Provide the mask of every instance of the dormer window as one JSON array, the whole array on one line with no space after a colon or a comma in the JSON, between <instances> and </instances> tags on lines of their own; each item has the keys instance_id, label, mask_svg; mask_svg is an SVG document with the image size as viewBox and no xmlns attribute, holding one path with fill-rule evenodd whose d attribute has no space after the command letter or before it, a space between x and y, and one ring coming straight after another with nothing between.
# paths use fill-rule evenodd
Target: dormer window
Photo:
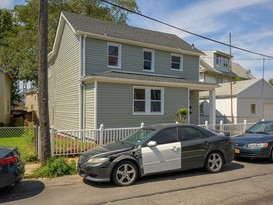
<instances>
[{"instance_id":1,"label":"dormer window","mask_svg":"<svg viewBox=\"0 0 273 205\"><path fill-rule=\"evenodd\" d=\"M108 43L108 67L119 68L121 68L121 45L119 44Z\"/></svg>"}]
</instances>

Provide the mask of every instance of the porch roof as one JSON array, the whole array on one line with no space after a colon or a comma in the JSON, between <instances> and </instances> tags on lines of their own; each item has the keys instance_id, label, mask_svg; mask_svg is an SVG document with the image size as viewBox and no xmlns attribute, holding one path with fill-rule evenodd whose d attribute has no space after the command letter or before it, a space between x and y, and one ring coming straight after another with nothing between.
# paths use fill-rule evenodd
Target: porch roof
<instances>
[{"instance_id":1,"label":"porch roof","mask_svg":"<svg viewBox=\"0 0 273 205\"><path fill-rule=\"evenodd\" d=\"M195 80L181 78L173 76L168 76L152 75L137 73L132 73L116 71L108 71L110 72L105 72L93 74L92 75L83 77L81 80L84 83L88 83L96 81L100 82L119 83L129 84L144 85L158 86L173 87L185 87L191 90L195 90L204 91L213 90L218 87L219 87L219 85L210 83L206 83Z\"/></svg>"}]
</instances>

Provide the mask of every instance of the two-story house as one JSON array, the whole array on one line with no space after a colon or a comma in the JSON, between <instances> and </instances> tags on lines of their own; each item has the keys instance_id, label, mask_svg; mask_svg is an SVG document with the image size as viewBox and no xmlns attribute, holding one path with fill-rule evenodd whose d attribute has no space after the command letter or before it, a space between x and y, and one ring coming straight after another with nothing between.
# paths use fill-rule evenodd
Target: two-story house
<instances>
[{"instance_id":1,"label":"two-story house","mask_svg":"<svg viewBox=\"0 0 273 205\"><path fill-rule=\"evenodd\" d=\"M248 70L244 69L241 65L235 62L231 61L231 60L233 56L230 55L219 51L202 51L207 55L203 55L200 60L200 81L202 82L217 83L226 83L230 82L230 62L232 62L232 80L235 82L236 78L240 80L247 80L256 78L252 75L250 70Z\"/></svg>"},{"instance_id":2,"label":"two-story house","mask_svg":"<svg viewBox=\"0 0 273 205\"><path fill-rule=\"evenodd\" d=\"M0 68L0 125L6 125L10 123L10 114L11 96L11 89L12 77L6 70L1 67Z\"/></svg>"},{"instance_id":3,"label":"two-story house","mask_svg":"<svg viewBox=\"0 0 273 205\"><path fill-rule=\"evenodd\" d=\"M59 129L88 129L99 128L101 123L107 128L139 126L143 122L147 125L149 124L175 122L175 110L184 107L189 108L188 123L199 123L199 91L210 91L210 99L215 99L216 84L199 82L199 58L203 53L173 34L163 33L100 20L68 12L61 12L58 27L52 51L50 53L48 59L50 124ZM215 108L211 105L211 120L215 119Z\"/></svg>"}]
</instances>

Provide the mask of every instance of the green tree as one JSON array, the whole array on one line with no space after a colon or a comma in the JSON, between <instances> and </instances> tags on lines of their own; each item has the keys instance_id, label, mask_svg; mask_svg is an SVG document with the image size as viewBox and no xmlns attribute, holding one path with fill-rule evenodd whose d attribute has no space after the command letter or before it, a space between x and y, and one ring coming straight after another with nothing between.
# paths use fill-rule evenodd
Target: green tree
<instances>
[{"instance_id":1,"label":"green tree","mask_svg":"<svg viewBox=\"0 0 273 205\"><path fill-rule=\"evenodd\" d=\"M270 78L268 81L271 85L272 87L273 85L273 78Z\"/></svg>"},{"instance_id":2,"label":"green tree","mask_svg":"<svg viewBox=\"0 0 273 205\"><path fill-rule=\"evenodd\" d=\"M13 106L15 101L17 101L21 99L21 95L19 94L18 83L18 77L19 71L18 66L14 60L16 51L16 45L13 40L17 35L17 26L14 22L13 16L11 11L4 9L0 9L0 66L2 67L9 72L12 76L11 98L11 105Z\"/></svg>"},{"instance_id":3,"label":"green tree","mask_svg":"<svg viewBox=\"0 0 273 205\"><path fill-rule=\"evenodd\" d=\"M12 12L13 16L12 20L13 24L12 27L16 27L15 35L8 36L9 40L6 42L12 50L6 51L9 48L4 48L2 53L9 53L10 59L5 59L0 61L0 65L5 65L14 69L18 69L19 79L30 81L37 81L38 73L37 74L38 62L38 28L39 0L26 0L26 5L16 5ZM48 0L48 51L51 50L53 44L58 23L59 16L61 11L64 10L97 18L108 21L114 21L125 25L128 20L128 12L107 4L99 0ZM136 0L111 0L111 2L132 10L138 11ZM10 27L10 19L8 19L7 23L4 23L5 26ZM7 35L2 38L7 38Z\"/></svg>"}]
</instances>

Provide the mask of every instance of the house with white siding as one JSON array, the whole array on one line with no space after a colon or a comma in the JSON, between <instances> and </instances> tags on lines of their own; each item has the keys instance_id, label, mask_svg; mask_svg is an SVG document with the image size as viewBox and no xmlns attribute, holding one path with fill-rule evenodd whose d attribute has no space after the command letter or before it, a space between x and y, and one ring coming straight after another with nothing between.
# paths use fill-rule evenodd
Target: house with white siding
<instances>
[{"instance_id":1,"label":"house with white siding","mask_svg":"<svg viewBox=\"0 0 273 205\"><path fill-rule=\"evenodd\" d=\"M112 22L108 22L68 12L61 12L53 48L48 57L49 97L49 105L50 123L57 129L91 129L98 128L102 123L106 128L125 127L138 127L143 121L146 125L158 123L170 123L175 122L175 110L184 107L189 108L188 123L199 124L199 91L209 91L211 99L215 99L215 92L216 84L199 82L199 58L203 53L175 35L123 25ZM215 104L211 103L210 112L210 121L215 120Z\"/></svg>"},{"instance_id":2,"label":"house with white siding","mask_svg":"<svg viewBox=\"0 0 273 205\"><path fill-rule=\"evenodd\" d=\"M225 83L230 82L230 61L232 65L232 81L239 80L245 80L254 79L255 77L251 74L251 70L248 70L244 68L239 64L230 60L234 57L230 55L219 51L202 51L206 54L200 57L200 80L201 82L218 83Z\"/></svg>"},{"instance_id":3,"label":"house with white siding","mask_svg":"<svg viewBox=\"0 0 273 205\"><path fill-rule=\"evenodd\" d=\"M268 120L273 120L273 88L266 80L262 79L253 79L249 80L239 81L232 83L232 94L230 91L230 83L222 83L220 88L216 88L216 108L217 124L222 120L226 123L231 122L231 114L233 114L235 123L243 123L245 119L249 122L256 122L263 119ZM200 96L201 106L200 104L201 124L208 120L209 114L209 92L200 92Z\"/></svg>"}]
</instances>

